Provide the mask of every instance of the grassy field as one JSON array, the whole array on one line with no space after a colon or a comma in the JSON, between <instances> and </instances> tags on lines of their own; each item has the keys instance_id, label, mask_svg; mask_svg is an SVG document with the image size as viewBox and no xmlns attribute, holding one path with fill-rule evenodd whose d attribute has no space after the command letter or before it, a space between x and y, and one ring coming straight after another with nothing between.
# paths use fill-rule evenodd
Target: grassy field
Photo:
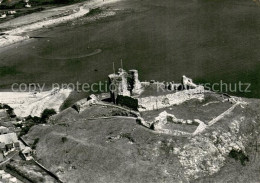
<instances>
[{"instance_id":1,"label":"grassy field","mask_svg":"<svg viewBox=\"0 0 260 183\"><path fill-rule=\"evenodd\" d=\"M158 116L161 112L166 111L167 113L175 115L178 119L190 120L199 119L207 124L210 121L215 117L216 117L225 111L232 106L232 104L228 102L222 102L223 98L219 95L211 94L205 94L205 100L201 102L197 100L196 99L187 101L179 105L174 105L169 107L156 110L152 111L147 111L141 112L141 114L144 118L144 119L149 121L154 120L154 118ZM217 103L208 103L210 102L219 102ZM202 106L206 104L210 104L206 106Z\"/></svg>"},{"instance_id":2,"label":"grassy field","mask_svg":"<svg viewBox=\"0 0 260 183\"><path fill-rule=\"evenodd\" d=\"M176 156L171 156L169 152L171 148L164 144L159 144L160 140L164 142L168 140L168 137L164 135L156 135L147 129L139 125L132 119L120 119L86 120L90 115L85 113L80 115L69 113L63 113L64 119L62 124L51 126L35 126L27 137L28 142L36 138L40 138L37 149L37 158L45 165L55 172L66 182L147 182L157 182L163 179L165 182L185 180L182 176L176 176L177 174L181 175L182 168L175 169L179 164ZM169 172L169 176L165 175L164 170L166 167ZM179 143L177 138L171 143ZM161 154L158 157L157 153Z\"/></svg>"},{"instance_id":3,"label":"grassy field","mask_svg":"<svg viewBox=\"0 0 260 183\"><path fill-rule=\"evenodd\" d=\"M190 162L195 162L196 157L201 157L206 166L202 171L197 182L226 182L227 179L231 182L243 182L248 179L251 182L259 182L259 150L255 149L256 136L259 129L259 100L249 100L249 105L244 108L239 107L232 113L228 115L198 136L190 138L167 135L154 132L136 123L136 120L119 118L115 119L103 119L89 120L88 118L92 117L109 116L114 109L112 108L102 108L99 106L93 106L79 114L73 109L68 109L53 117L53 124L41 125L34 125L24 139L31 144L39 138L36 149L36 155L40 162L57 174L60 178L66 182L129 182L196 182L193 180L188 180L184 173L187 167L182 166L179 156L173 153L175 148L182 148L187 145L192 155L191 157L186 156ZM214 132L219 131L218 138L220 139L225 136L221 135L230 131L229 125L235 121L240 121L239 135L248 138L249 142L244 143L249 160L243 166L240 161L230 157L226 154L226 159L225 163L218 173L210 176L206 173L207 169L210 165L204 162L210 161L213 158L219 157L219 150L212 154L212 146L220 146L224 148L230 148L222 144L222 140L212 141ZM231 136L235 142L240 142L237 135ZM197 142L192 140L198 138L202 140ZM191 107L195 104L191 103ZM222 158L216 160L217 162Z\"/></svg>"},{"instance_id":4,"label":"grassy field","mask_svg":"<svg viewBox=\"0 0 260 183\"><path fill-rule=\"evenodd\" d=\"M116 67L120 67L120 60L123 59L125 69L135 68L140 71L141 80L179 81L183 74L193 78L196 82L209 83L218 82L235 83L241 82L251 83L250 93L239 92L231 92L231 94L247 97L259 98L260 79L259 44L260 15L259 6L252 1L245 0L215 1L201 0L197 1L185 0L167 0L163 1L155 0L134 0L132 1L123 1L109 6L110 10L116 9L116 15L93 22L88 22L89 18L85 17L77 22L65 24L54 28L47 28L32 34L34 36L42 36L47 38L38 39L0 51L0 74L1 78L0 85L2 89L10 89L10 85L14 82L29 82L46 83L49 87L51 83L94 82L106 80L108 74L112 72L112 62L115 62ZM87 57L79 57L100 48L102 53Z\"/></svg>"}]
</instances>

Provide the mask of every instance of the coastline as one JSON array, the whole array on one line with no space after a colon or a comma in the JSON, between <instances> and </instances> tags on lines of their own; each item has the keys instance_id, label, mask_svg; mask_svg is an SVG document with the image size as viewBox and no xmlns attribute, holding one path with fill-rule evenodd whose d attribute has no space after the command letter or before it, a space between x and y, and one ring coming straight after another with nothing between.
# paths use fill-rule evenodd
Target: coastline
<instances>
[{"instance_id":1,"label":"coastline","mask_svg":"<svg viewBox=\"0 0 260 183\"><path fill-rule=\"evenodd\" d=\"M30 39L30 37L26 34L33 31L39 30L42 28L54 26L63 23L74 20L83 16L84 16L89 13L92 8L100 7L106 4L114 3L121 0L105 0L107 1L99 0L92 0L94 1L89 1L84 3L80 3L72 5L61 7L55 8L50 11L55 12L57 12L55 14L51 13L49 17L47 16L48 17L43 16L45 13L48 14L50 10L41 12L42 15L39 17L36 16L36 19L31 21L29 24L25 22L19 26L15 28L13 28L16 23L15 19L11 20L14 23L6 22L2 24L7 25L9 24L9 28L5 26L6 31L2 32L4 35L0 36L0 49L19 42ZM69 12L70 10L72 13L68 15L63 15ZM57 18L52 18L56 16L60 16ZM22 19L22 17L18 17L18 19ZM31 16L35 15L34 13L30 15ZM62 14L60 11L63 9ZM36 15L38 14L39 16L39 12L36 13Z\"/></svg>"},{"instance_id":2,"label":"coastline","mask_svg":"<svg viewBox=\"0 0 260 183\"><path fill-rule=\"evenodd\" d=\"M9 105L9 106L13 108L15 113L18 117L26 117L30 115L33 116L37 116L39 117L44 110L44 109L49 108L54 108L57 113L60 112L60 108L65 100L66 100L73 91L71 89L67 88L68 89L62 88L54 88L54 89L47 91L31 93L33 92L1 92L0 103Z\"/></svg>"}]
</instances>

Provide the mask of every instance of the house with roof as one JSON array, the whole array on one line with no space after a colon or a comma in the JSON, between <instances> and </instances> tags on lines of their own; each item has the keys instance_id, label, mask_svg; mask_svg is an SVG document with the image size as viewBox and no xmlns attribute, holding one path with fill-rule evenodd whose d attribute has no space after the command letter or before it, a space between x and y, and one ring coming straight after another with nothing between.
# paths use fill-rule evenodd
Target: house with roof
<instances>
[{"instance_id":1,"label":"house with roof","mask_svg":"<svg viewBox=\"0 0 260 183\"><path fill-rule=\"evenodd\" d=\"M32 155L33 152L31 148L29 147L25 147L20 153L20 155L23 159L27 161L32 159L33 158Z\"/></svg>"},{"instance_id":2,"label":"house with roof","mask_svg":"<svg viewBox=\"0 0 260 183\"><path fill-rule=\"evenodd\" d=\"M2 128L2 132L3 132L0 136L0 155L1 153L4 157L5 156L11 151L16 150L20 150L20 144L18 140L17 134L12 132L10 133L6 133L5 135L5 131L6 132L4 128Z\"/></svg>"}]
</instances>

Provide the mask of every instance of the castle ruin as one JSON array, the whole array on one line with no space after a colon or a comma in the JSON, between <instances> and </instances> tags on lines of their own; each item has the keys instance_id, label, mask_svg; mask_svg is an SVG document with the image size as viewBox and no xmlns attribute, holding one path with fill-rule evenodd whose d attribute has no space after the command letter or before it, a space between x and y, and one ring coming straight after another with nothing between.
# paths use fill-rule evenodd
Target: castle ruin
<instances>
[{"instance_id":1,"label":"castle ruin","mask_svg":"<svg viewBox=\"0 0 260 183\"><path fill-rule=\"evenodd\" d=\"M129 70L129 72L127 72L124 70L120 68L119 67L118 73L111 74L108 76L110 89L110 95L113 102L115 103L117 98L119 95L124 96L128 96L128 97L136 95L139 95L142 91L142 86L140 81L139 80L138 75L138 71L136 70Z\"/></svg>"},{"instance_id":2,"label":"castle ruin","mask_svg":"<svg viewBox=\"0 0 260 183\"><path fill-rule=\"evenodd\" d=\"M109 82L110 97L113 103L130 107L138 108L139 111L148 111L167 107L180 104L188 100L195 99L203 100L204 96L204 87L196 84L189 78L185 76L182 77L182 83L176 83L172 82L168 83L162 82L140 82L138 77L138 71L133 69L127 72L120 68L117 73L111 74L108 76ZM153 89L153 87L148 87L155 85L161 85L165 87L165 91L161 92L157 90ZM148 91L154 90L158 93L155 95L143 95L143 92Z\"/></svg>"}]
</instances>

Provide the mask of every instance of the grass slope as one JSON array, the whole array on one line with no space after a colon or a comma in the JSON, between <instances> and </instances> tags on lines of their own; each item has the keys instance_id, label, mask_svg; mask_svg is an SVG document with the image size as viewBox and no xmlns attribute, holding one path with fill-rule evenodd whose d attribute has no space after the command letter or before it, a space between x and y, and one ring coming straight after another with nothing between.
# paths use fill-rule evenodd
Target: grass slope
<instances>
[{"instance_id":1,"label":"grass slope","mask_svg":"<svg viewBox=\"0 0 260 183\"><path fill-rule=\"evenodd\" d=\"M173 152L175 147L182 147L192 142L188 138L174 137L156 133L137 124L135 120L131 119L107 119L87 120L91 117L99 117L112 115L111 109L107 108L92 107L79 114L72 108L67 109L53 118L54 125L39 125L32 128L26 138L31 144L39 138L36 149L37 157L40 162L57 174L66 182L181 182L188 182L187 177L183 175L184 170L177 156ZM244 167L239 161L227 156L224 167L218 173L208 177L203 176L198 182L209 182L207 181L220 182L226 180L242 182L248 178L253 181L259 181L257 176L260 169L258 161L259 157L255 153L253 149L255 141L255 135L259 128L260 123L259 118L259 114L260 104L259 100L248 100L249 104L246 108L237 108L232 113L221 120L205 131L205 137L210 135L216 130L223 132L228 132L228 127L231 121L242 121L240 128L239 134L248 138L250 143L246 144L246 154L249 158L249 162L245 162ZM204 133L199 138L204 139ZM238 180L237 176L242 179ZM206 153L208 149L204 149Z\"/></svg>"}]
</instances>

